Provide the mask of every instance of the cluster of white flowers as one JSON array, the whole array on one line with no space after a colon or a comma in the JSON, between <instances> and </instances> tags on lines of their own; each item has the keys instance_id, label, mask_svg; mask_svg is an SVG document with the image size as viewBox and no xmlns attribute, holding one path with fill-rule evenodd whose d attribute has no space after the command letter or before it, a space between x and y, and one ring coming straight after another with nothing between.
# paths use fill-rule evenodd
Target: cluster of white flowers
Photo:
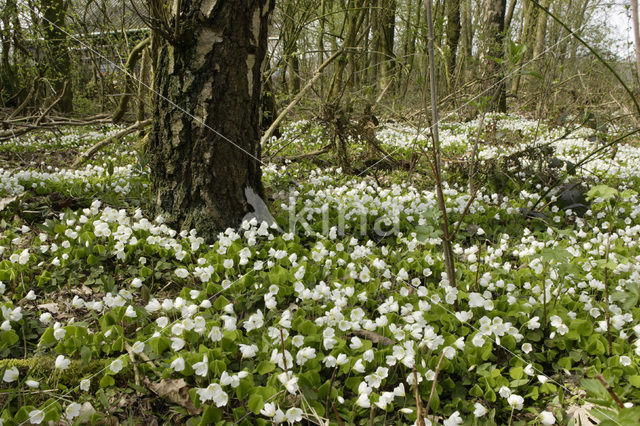
<instances>
[{"instance_id":1,"label":"cluster of white flowers","mask_svg":"<svg viewBox=\"0 0 640 426\"><path fill-rule=\"evenodd\" d=\"M106 345L128 340L135 355L160 348L157 361L169 373L193 381L199 400L225 408L239 387L259 373L245 366L259 364L274 378L269 384L288 397L265 402L260 413L275 423L299 423L305 415L296 402L308 368L323 368L343 377L346 371L358 389L351 404L385 410L405 394L405 387L435 380L435 366L423 363L424 353L442 354L444 363L457 368L466 354L484 352L490 344L518 343L511 350L521 362L523 380L545 384L549 378L536 372L528 357L544 331L547 339L571 338L575 318L588 319L596 334L609 332L602 295L606 286L597 262L607 254L616 266L610 270L617 293L640 281L639 258L627 254L640 245L640 203L635 195L616 213L625 217L624 228L604 220L561 235L551 226L544 232L523 229L521 235L491 235L484 223L472 232L482 243L455 242L453 252L475 278L474 285L454 287L443 272L441 241L436 231L424 238L421 230L438 229L436 193L397 183L382 187L372 180L345 176L337 169L313 170L306 175L306 183L298 191L275 195L284 211L294 213L299 228L280 232L276 226L251 220L219 234L211 247L194 231L175 232L160 217L149 221L141 212L105 207L97 200L88 208L56 217L56 231L43 232L25 249L29 226L0 249L16 270L66 268L74 258L73 249L101 246L100 255L120 265L133 265L138 271L97 294L74 294L63 302L74 318L58 317L37 307L42 290L29 291L19 305L1 302L2 331L10 332L26 311L48 327L48 345L63 348L83 333ZM470 214L500 220L537 201L543 188L524 190L512 198L480 191L471 203L465 187L446 184L447 206L453 217L468 207ZM5 172L1 187L12 191L25 182L94 180L110 172L104 166L89 166L81 171ZM616 338L629 339L637 317L623 310L623 300L609 298L610 330ZM478 127L478 121L443 130L444 149L463 148ZM416 140L407 127L383 129L378 136L388 146L409 148ZM526 394L513 383L499 390L504 406L522 411ZM633 369L640 354L640 324L634 327L634 351L617 357L618 368ZM500 120L499 129L529 135L538 132L536 121ZM468 412L447 413L446 425L462 424L462 414L483 417L492 409L474 400ZM562 248L584 273L569 272L543 254ZM180 295L154 291L161 258L168 281L181 285ZM639 153L626 147L628 158L618 160L615 170L622 176L637 176L631 170ZM573 158L584 135L575 134L575 138L555 145L563 159ZM370 226L394 230L393 237L378 241L370 238L372 229L360 234L362 219ZM125 353L105 364L107 374L120 374L130 368ZM131 169L116 167L110 180L125 189ZM76 352L63 352L54 360L56 369L68 369ZM247 364L217 361L218 354L229 349ZM14 366L3 372L3 382L16 384L22 377ZM491 146L482 148L480 159L509 153ZM80 416L81 406L74 402L66 407L68 420ZM538 419L541 424L555 424L553 412L541 411ZM263 170L268 181L284 170L271 165ZM44 421L42 406L29 414L32 421ZM541 144L558 135L544 128ZM88 313L106 321L76 321ZM39 388L40 382L25 376L28 388ZM78 388L89 393L91 382L84 378ZM344 225L329 213L344 212ZM467 373L473 378L478 365L471 365ZM326 229L319 230L324 217L330 218ZM240 301L248 293L251 305ZM511 305L522 309L505 313ZM0 282L0 295L7 287ZM547 312L538 309L546 302Z\"/></svg>"}]
</instances>

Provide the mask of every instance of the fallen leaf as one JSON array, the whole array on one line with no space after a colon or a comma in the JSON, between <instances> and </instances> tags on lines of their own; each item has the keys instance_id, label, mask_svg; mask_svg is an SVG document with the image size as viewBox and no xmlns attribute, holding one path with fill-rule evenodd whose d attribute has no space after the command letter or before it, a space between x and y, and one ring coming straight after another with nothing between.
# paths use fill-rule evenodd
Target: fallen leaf
<instances>
[{"instance_id":1,"label":"fallen leaf","mask_svg":"<svg viewBox=\"0 0 640 426\"><path fill-rule=\"evenodd\" d=\"M89 287L84 284L80 287L80 294L82 294L86 296L92 295L93 293L93 291Z\"/></svg>"},{"instance_id":2,"label":"fallen leaf","mask_svg":"<svg viewBox=\"0 0 640 426\"><path fill-rule=\"evenodd\" d=\"M57 303L56 303L50 302L52 303L48 303L37 305L38 309L45 310L51 313L56 314L58 313L60 309Z\"/></svg>"},{"instance_id":3,"label":"fallen leaf","mask_svg":"<svg viewBox=\"0 0 640 426\"><path fill-rule=\"evenodd\" d=\"M143 378L144 385L159 396L167 399L172 402L181 406L187 410L190 416L197 415L202 413L202 408L196 409L191 400L189 394L189 388L184 379L164 379L157 383L151 382L148 378L144 377Z\"/></svg>"},{"instance_id":4,"label":"fallen leaf","mask_svg":"<svg viewBox=\"0 0 640 426\"><path fill-rule=\"evenodd\" d=\"M591 415L590 410L595 407L593 404L586 402L583 406L573 405L568 408L567 412L573 419L576 425L583 426L593 426L600 423L600 421Z\"/></svg>"},{"instance_id":5,"label":"fallen leaf","mask_svg":"<svg viewBox=\"0 0 640 426\"><path fill-rule=\"evenodd\" d=\"M14 195L13 197L9 197L3 198L0 199L0 211L4 210L8 205L24 195L26 193L22 193L20 194Z\"/></svg>"},{"instance_id":6,"label":"fallen leaf","mask_svg":"<svg viewBox=\"0 0 640 426\"><path fill-rule=\"evenodd\" d=\"M374 332L366 330L358 330L349 334L372 341L374 343L378 343L383 346L389 346L394 343L392 339L386 337Z\"/></svg>"}]
</instances>

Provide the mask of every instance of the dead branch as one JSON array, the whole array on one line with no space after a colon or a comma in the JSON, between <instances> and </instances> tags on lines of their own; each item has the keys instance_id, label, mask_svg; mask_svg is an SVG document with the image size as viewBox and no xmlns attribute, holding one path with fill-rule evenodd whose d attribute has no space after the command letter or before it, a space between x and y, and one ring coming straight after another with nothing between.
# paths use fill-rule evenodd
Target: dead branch
<instances>
[{"instance_id":1,"label":"dead branch","mask_svg":"<svg viewBox=\"0 0 640 426\"><path fill-rule=\"evenodd\" d=\"M76 159L72 165L72 167L76 167L88 159L101 149L118 139L128 135L132 133L145 127L151 123L151 119L148 119L141 122L137 122L130 126L122 130L114 135L108 137L102 140L90 148L78 157Z\"/></svg>"},{"instance_id":2,"label":"dead branch","mask_svg":"<svg viewBox=\"0 0 640 426\"><path fill-rule=\"evenodd\" d=\"M35 116L19 119L15 119L11 121L1 121L2 126L11 128L0 132L0 143L10 139L21 136L33 131L54 131L63 126L87 126L99 124L111 124L111 118L105 115L97 115L83 119L77 119L54 117L48 117L53 120L36 125L32 123L32 120L37 120L39 116Z\"/></svg>"},{"instance_id":3,"label":"dead branch","mask_svg":"<svg viewBox=\"0 0 640 426\"><path fill-rule=\"evenodd\" d=\"M322 148L321 149L306 153L301 154L294 156L286 157L285 160L292 161L292 162L299 161L310 158L329 152L331 149L331 145L327 145Z\"/></svg>"},{"instance_id":4,"label":"dead branch","mask_svg":"<svg viewBox=\"0 0 640 426\"><path fill-rule=\"evenodd\" d=\"M47 115L63 98L67 90L68 85L69 81L65 79L62 89L59 94L57 98L42 112L38 118L35 123L35 126L38 126L41 122Z\"/></svg>"},{"instance_id":5,"label":"dead branch","mask_svg":"<svg viewBox=\"0 0 640 426\"><path fill-rule=\"evenodd\" d=\"M19 115L30 103L37 92L38 87L40 78L35 78L32 83L29 91L23 102L7 117L7 121L8 121Z\"/></svg>"},{"instance_id":6,"label":"dead branch","mask_svg":"<svg viewBox=\"0 0 640 426\"><path fill-rule=\"evenodd\" d=\"M285 117L302 98L303 96L321 76L324 69L332 62L343 53L343 50L339 50L335 53L319 66L312 77L282 112L278 116L267 130L261 139L260 144L263 146L270 138L280 123Z\"/></svg>"},{"instance_id":7,"label":"dead branch","mask_svg":"<svg viewBox=\"0 0 640 426\"><path fill-rule=\"evenodd\" d=\"M124 94L120 99L119 105L114 113L112 118L114 123L121 121L128 108L128 104L132 94L133 78L130 76L134 73L134 69L142 53L150 42L151 38L147 37L135 46L132 50L125 65L126 81Z\"/></svg>"}]
</instances>

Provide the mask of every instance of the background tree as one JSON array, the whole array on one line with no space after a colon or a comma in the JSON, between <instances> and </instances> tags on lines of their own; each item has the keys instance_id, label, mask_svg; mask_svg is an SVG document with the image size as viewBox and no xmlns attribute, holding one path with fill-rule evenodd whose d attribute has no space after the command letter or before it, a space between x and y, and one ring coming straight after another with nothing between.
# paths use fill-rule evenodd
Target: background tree
<instances>
[{"instance_id":1,"label":"background tree","mask_svg":"<svg viewBox=\"0 0 640 426\"><path fill-rule=\"evenodd\" d=\"M632 12L632 21L634 37L634 48L636 64L637 79L640 81L640 28L638 6L638 0L631 0Z\"/></svg>"},{"instance_id":2,"label":"background tree","mask_svg":"<svg viewBox=\"0 0 640 426\"><path fill-rule=\"evenodd\" d=\"M70 81L71 69L71 61L68 46L66 23L66 18L68 2L64 0L43 0L41 4L43 17L42 24L44 29L47 64L47 70L44 74L48 76L51 81L54 91L61 98L58 104L60 111L65 112L71 112L73 109L73 89Z\"/></svg>"},{"instance_id":3,"label":"background tree","mask_svg":"<svg viewBox=\"0 0 640 426\"><path fill-rule=\"evenodd\" d=\"M154 120L150 138L151 170L153 200L157 213L163 214L168 223L178 229L196 229L210 239L221 229L237 225L250 208L247 201L247 192L262 194L260 159L260 134L261 66L266 53L268 21L274 4L271 0L202 0L179 3L179 8L170 14L170 22L164 21L158 32L162 36L155 66L155 87L158 92L154 108Z\"/></svg>"},{"instance_id":4,"label":"background tree","mask_svg":"<svg viewBox=\"0 0 640 426\"><path fill-rule=\"evenodd\" d=\"M506 0L486 0L484 13L483 32L483 44L481 60L484 68L483 77L483 84L480 89L486 93L491 99L488 106L490 110L504 112L506 112L506 86L503 76L503 70L502 63L504 56L504 22L506 7Z\"/></svg>"},{"instance_id":5,"label":"background tree","mask_svg":"<svg viewBox=\"0 0 640 426\"><path fill-rule=\"evenodd\" d=\"M447 85L450 92L451 92L455 83L454 79L456 68L456 64L457 52L461 29L461 19L460 14L461 0L451 0L446 2L447 18L446 34L447 70Z\"/></svg>"}]
</instances>

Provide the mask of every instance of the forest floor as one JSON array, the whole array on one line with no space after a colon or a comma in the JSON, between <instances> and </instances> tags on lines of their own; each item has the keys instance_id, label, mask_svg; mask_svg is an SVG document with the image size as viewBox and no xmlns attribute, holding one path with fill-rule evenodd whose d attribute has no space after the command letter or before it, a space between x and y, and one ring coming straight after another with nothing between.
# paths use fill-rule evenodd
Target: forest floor
<instances>
[{"instance_id":1,"label":"forest floor","mask_svg":"<svg viewBox=\"0 0 640 426\"><path fill-rule=\"evenodd\" d=\"M624 132L609 135L574 123L556 127L518 117L488 116L484 120L444 124L441 131L445 194L450 226L454 230L455 283L444 274L441 222L433 179L420 147L430 147L426 133L398 122L381 124L375 133L381 147L400 162L380 161L381 153L352 138L347 139L351 170L341 170L330 153L299 160L295 155L325 147L331 137L326 127L305 120L287 125L281 138L271 141L264 152L272 161L262 169L275 226L251 222L220 234L212 246L192 231L177 232L148 214L149 177L144 155L136 152L134 137L109 147L81 168L69 169L74 157L117 128L68 129L10 140L0 147L0 424L79 423L114 424L268 424L282 422L312 424L414 424L419 414L427 417L426 424L599 424L615 425L638 424L640 412L640 148L634 138L606 147ZM471 173L470 160L477 141L477 161Z\"/></svg>"}]
</instances>

